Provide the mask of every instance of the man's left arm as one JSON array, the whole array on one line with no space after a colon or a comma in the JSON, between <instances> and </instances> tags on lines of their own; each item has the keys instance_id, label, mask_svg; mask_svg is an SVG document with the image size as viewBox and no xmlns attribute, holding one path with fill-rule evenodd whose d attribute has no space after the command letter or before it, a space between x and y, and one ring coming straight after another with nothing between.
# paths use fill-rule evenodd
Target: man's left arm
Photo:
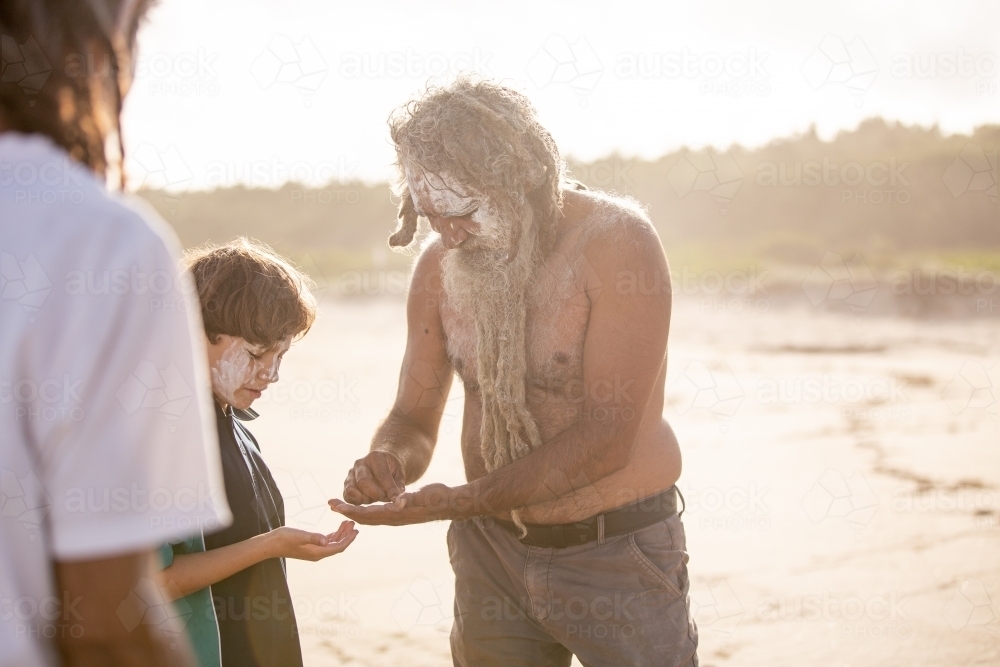
<instances>
[{"instance_id":1,"label":"man's left arm","mask_svg":"<svg viewBox=\"0 0 1000 667\"><path fill-rule=\"evenodd\" d=\"M593 272L587 284L592 303L584 346L583 387L585 393L580 418L575 424L528 455L454 491L454 502L460 506L473 503L472 513L505 511L551 501L587 486L622 469L628 464L646 409L665 362L671 310L671 290L667 265L660 241L650 224L631 224L625 234L616 237L614 246L601 237L590 243L584 251ZM644 284L652 289L640 289Z\"/></svg>"},{"instance_id":2,"label":"man's left arm","mask_svg":"<svg viewBox=\"0 0 1000 667\"><path fill-rule=\"evenodd\" d=\"M585 398L580 404L581 418L573 425L526 456L471 483L452 488L437 483L400 496L394 504L358 508L358 514L342 512L362 523L406 524L439 519L455 519L527 507L565 496L625 467L631 458L633 447L648 404L665 363L672 300L669 271L660 241L650 224L633 223L613 236L614 244L605 237L593 240L583 251L591 268L586 287L592 304L584 347L583 374Z\"/></svg>"}]
</instances>

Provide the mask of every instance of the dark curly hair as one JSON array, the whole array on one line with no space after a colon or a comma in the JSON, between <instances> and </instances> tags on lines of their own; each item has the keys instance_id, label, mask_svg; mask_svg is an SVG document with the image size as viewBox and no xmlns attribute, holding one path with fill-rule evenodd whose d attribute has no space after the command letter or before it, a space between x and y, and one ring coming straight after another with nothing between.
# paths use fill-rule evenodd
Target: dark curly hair
<instances>
[{"instance_id":1,"label":"dark curly hair","mask_svg":"<svg viewBox=\"0 0 1000 667\"><path fill-rule=\"evenodd\" d=\"M118 136L118 155L112 156L120 169L124 161L119 120L122 108L124 83L130 80L134 44L140 21L152 3L148 0L1 0L0 5L0 48L3 64L0 80L0 122L6 130L46 135L78 161L103 177L113 162L105 153L109 133L99 117L100 105L108 105ZM107 62L94 62L90 56L95 44L106 54ZM125 8L129 10L124 25L115 25ZM116 36L123 38L124 43L116 43Z\"/></svg>"}]
</instances>

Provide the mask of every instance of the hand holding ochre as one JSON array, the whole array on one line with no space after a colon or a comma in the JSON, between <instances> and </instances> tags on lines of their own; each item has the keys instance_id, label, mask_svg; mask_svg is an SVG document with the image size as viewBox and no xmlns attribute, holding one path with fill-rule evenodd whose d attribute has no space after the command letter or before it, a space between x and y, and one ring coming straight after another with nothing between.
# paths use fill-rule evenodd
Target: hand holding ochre
<instances>
[{"instance_id":1,"label":"hand holding ochre","mask_svg":"<svg viewBox=\"0 0 1000 667\"><path fill-rule=\"evenodd\" d=\"M484 514L474 501L469 485L454 488L438 483L426 486L415 492L399 494L393 502L360 506L337 499L328 501L331 509L358 523L368 525L406 525L438 520L454 520L468 518Z\"/></svg>"},{"instance_id":2,"label":"hand holding ochre","mask_svg":"<svg viewBox=\"0 0 1000 667\"><path fill-rule=\"evenodd\" d=\"M405 489L405 472L399 457L387 451L374 450L356 462L345 480L344 489L344 500L353 505L361 505L376 502L394 501Z\"/></svg>"}]
</instances>

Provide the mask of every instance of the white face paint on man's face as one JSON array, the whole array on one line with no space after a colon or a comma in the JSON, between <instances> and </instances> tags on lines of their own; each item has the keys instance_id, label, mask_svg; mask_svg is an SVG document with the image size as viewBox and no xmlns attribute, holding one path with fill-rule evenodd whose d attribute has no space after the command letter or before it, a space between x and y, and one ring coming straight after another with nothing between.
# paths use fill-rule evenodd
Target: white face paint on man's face
<instances>
[{"instance_id":1,"label":"white face paint on man's face","mask_svg":"<svg viewBox=\"0 0 1000 667\"><path fill-rule=\"evenodd\" d=\"M284 354L290 348L291 338L285 338L273 347L265 349L252 345L242 338L231 336L221 336L215 344L209 343L209 357L213 392L219 402L240 409L248 409L267 387L278 380L279 367Z\"/></svg>"},{"instance_id":2,"label":"white face paint on man's face","mask_svg":"<svg viewBox=\"0 0 1000 667\"><path fill-rule=\"evenodd\" d=\"M446 171L437 174L425 171L416 166L406 166L405 171L407 184L418 214L428 219L448 247L461 247L468 237L480 237L496 242L503 239L503 225L494 207L481 195L470 187L463 185Z\"/></svg>"}]
</instances>

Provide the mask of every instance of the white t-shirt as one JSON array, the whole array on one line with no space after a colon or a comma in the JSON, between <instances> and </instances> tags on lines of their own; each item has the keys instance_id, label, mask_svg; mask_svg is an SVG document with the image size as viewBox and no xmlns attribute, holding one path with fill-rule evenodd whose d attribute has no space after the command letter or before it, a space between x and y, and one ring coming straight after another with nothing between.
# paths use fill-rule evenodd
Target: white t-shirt
<instances>
[{"instance_id":1,"label":"white t-shirt","mask_svg":"<svg viewBox=\"0 0 1000 667\"><path fill-rule=\"evenodd\" d=\"M57 665L53 640L60 614L66 615L67 632L79 632L71 603L62 611L52 580L52 562L94 559L147 549L228 524L232 520L225 497L199 309L190 276L178 273L179 246L170 228L149 209L109 194L98 179L45 137L0 132L0 665ZM142 618L123 617L123 623L158 622L154 607Z\"/></svg>"}]
</instances>

